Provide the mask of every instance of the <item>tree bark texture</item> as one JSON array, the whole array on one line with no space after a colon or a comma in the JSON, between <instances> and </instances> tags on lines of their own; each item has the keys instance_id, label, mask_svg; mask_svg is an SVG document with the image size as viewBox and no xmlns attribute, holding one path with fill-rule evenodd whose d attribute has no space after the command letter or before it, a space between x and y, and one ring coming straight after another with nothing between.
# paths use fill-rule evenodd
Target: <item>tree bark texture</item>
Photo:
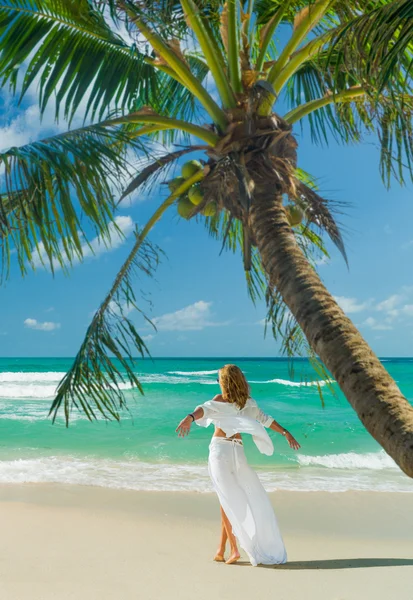
<instances>
[{"instance_id":1,"label":"tree bark texture","mask_svg":"<svg viewBox=\"0 0 413 600\"><path fill-rule=\"evenodd\" d=\"M408 476L413 477L413 408L402 394L398 387L354 325L334 300L300 250L288 221L283 207L281 194L274 197L274 192L263 186L257 186L250 215L250 224L265 269L271 284L277 288L305 334L311 346L332 374L349 402L368 431Z\"/></svg>"}]
</instances>

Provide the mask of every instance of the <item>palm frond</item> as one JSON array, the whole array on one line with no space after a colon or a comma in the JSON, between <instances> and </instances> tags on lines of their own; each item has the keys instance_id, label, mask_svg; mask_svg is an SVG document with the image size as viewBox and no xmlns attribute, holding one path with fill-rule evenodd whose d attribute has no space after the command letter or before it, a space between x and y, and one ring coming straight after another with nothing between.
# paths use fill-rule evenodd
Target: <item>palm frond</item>
<instances>
[{"instance_id":1,"label":"palm frond","mask_svg":"<svg viewBox=\"0 0 413 600\"><path fill-rule=\"evenodd\" d=\"M312 141L318 144L328 144L331 139L330 136L338 142L345 143L356 143L361 141L363 131L371 131L373 127L370 111L365 111L365 98L354 98L354 103L350 105L339 101L335 102L335 98L357 86L358 81L354 73L336 73L333 65L328 62L328 51L323 51L302 65L289 80L286 91L287 102L292 108L291 113L299 110L307 105L326 99L316 110L309 111L306 121L308 125ZM299 124L304 128L303 121Z\"/></svg>"},{"instance_id":2,"label":"palm frond","mask_svg":"<svg viewBox=\"0 0 413 600\"><path fill-rule=\"evenodd\" d=\"M224 130L228 123L226 114L191 71L182 51L179 40L174 39L164 40L160 34L153 28L153 23L148 24L146 12L141 7L130 2L124 1L119 4L125 11L138 30L152 47L161 65L167 65L169 74L188 88L192 94L196 97L200 104L208 113L216 125L220 128Z\"/></svg>"},{"instance_id":3,"label":"palm frond","mask_svg":"<svg viewBox=\"0 0 413 600\"><path fill-rule=\"evenodd\" d=\"M225 250L235 253L239 251L243 257L243 264L245 265L243 228L241 222L237 219L232 218L228 211L220 211L215 216L203 220L210 236L217 240L221 243L221 249L220 254ZM266 287L264 271L263 271L259 255L255 248L251 248L251 260L248 271L244 268L247 286L247 292L254 304L264 297L265 287Z\"/></svg>"},{"instance_id":4,"label":"palm frond","mask_svg":"<svg viewBox=\"0 0 413 600\"><path fill-rule=\"evenodd\" d=\"M144 5L140 5L132 0L108 0L104 3L109 7L111 15L115 23L121 23L132 36L137 34L136 24L127 9L129 8L135 11L140 10L144 16L150 15L150 19L154 29L163 39L168 40L172 38L181 39L187 38L188 34L188 27L180 0L146 0ZM225 0L197 0L196 4L200 9L203 18L216 30L219 28L220 12Z\"/></svg>"},{"instance_id":5,"label":"palm frond","mask_svg":"<svg viewBox=\"0 0 413 600\"><path fill-rule=\"evenodd\" d=\"M265 25L271 21L280 8L285 8L281 22L283 24L288 24L292 25L298 10L299 10L310 3L303 1L301 2L296 0L292 2L287 2L284 0L256 0L254 4L254 12L257 19L257 25Z\"/></svg>"},{"instance_id":6,"label":"palm frond","mask_svg":"<svg viewBox=\"0 0 413 600\"><path fill-rule=\"evenodd\" d=\"M348 263L347 256L342 236L339 228L333 215L333 211L338 212L339 202L328 201L320 196L313 188L300 181L296 185L297 193L295 200L304 208L308 224L314 224L327 233L332 241L340 251L347 265Z\"/></svg>"},{"instance_id":7,"label":"palm frond","mask_svg":"<svg viewBox=\"0 0 413 600\"><path fill-rule=\"evenodd\" d=\"M19 147L12 148L0 154L0 164L4 170L5 190L0 199L1 252L3 265L8 264L10 250L15 248L22 273L26 272L28 264L35 265L37 258L48 263L52 271L57 264L63 268L77 259L81 259L85 241L85 224L89 223L103 242L111 243L109 225L113 220L114 192L120 188L128 172L124 153L121 148L132 143L119 129L111 130L97 125L74 130Z\"/></svg>"},{"instance_id":8,"label":"palm frond","mask_svg":"<svg viewBox=\"0 0 413 600\"><path fill-rule=\"evenodd\" d=\"M202 18L201 13L193 0L181 0L182 6L185 12L185 16L187 21L194 33L203 52L206 61L213 77L223 104L224 108L234 107L236 103L234 93L240 91L236 88L231 89L223 62L222 52L221 52L212 30L206 20Z\"/></svg>"},{"instance_id":9,"label":"palm frond","mask_svg":"<svg viewBox=\"0 0 413 600\"><path fill-rule=\"evenodd\" d=\"M70 121L87 94L88 98L83 117L102 116L109 108L120 107L126 111L136 109L138 104L147 104L159 95L158 76L153 66L145 62L145 54L140 51L137 45L128 45L107 23L102 13L87 0L0 0L0 77L4 86L8 81L13 89L19 88L18 73L24 74L21 86L21 99L35 81L39 80L39 104L42 113L52 97L56 104L56 118L62 104L64 108L64 118Z\"/></svg>"},{"instance_id":10,"label":"palm frond","mask_svg":"<svg viewBox=\"0 0 413 600\"><path fill-rule=\"evenodd\" d=\"M131 253L119 272L110 291L94 316L85 336L84 340L72 366L60 383L54 400L49 411L54 422L62 406L67 427L73 408L82 410L89 420L97 419L99 415L106 419L120 419L120 410L127 409L123 389L136 388L143 394L141 385L135 371L135 351L143 357L150 355L147 346L128 315L132 310L137 310L151 323L144 313L138 306L133 287L134 278L140 271L148 276L152 276L159 261L159 249L141 237L141 233L137 229L135 233L136 241Z\"/></svg>"},{"instance_id":11,"label":"palm frond","mask_svg":"<svg viewBox=\"0 0 413 600\"><path fill-rule=\"evenodd\" d=\"M386 89L378 96L374 94L374 88L367 88L357 97L351 96L360 86L347 87L342 91L322 95L321 86L326 86L326 72L322 75L319 67L315 68L308 64L291 79L290 86L290 97L305 97L307 103L302 103L284 117L288 120L293 113L301 112L308 118L300 120L301 128L308 124L312 139L315 143L328 144L331 136L341 143L359 143L363 141L364 135L374 132L378 134L380 145L380 170L384 183L388 187L393 177L400 183L405 183L406 174L413 180L413 146L412 141L413 93L404 93L401 85L399 90ZM305 108L314 105L310 112ZM352 74L351 83L356 78ZM320 100L315 99L318 93Z\"/></svg>"},{"instance_id":12,"label":"palm frond","mask_svg":"<svg viewBox=\"0 0 413 600\"><path fill-rule=\"evenodd\" d=\"M133 352L136 349L142 357L149 352L143 339L128 316L129 311L136 309L151 323L145 313L139 309L133 287L134 275L141 270L147 275L152 276L159 261L159 249L151 244L146 237L170 206L205 176L199 171L182 183L157 209L143 228L135 232L135 244L117 275L111 288L94 316L85 336L84 340L71 368L60 383L56 395L49 412L54 421L63 404L66 424L69 424L70 413L73 407L81 408L90 420L97 418L93 405L104 418L120 420L119 410L126 407L121 385L126 383L133 387L137 387L142 393L142 389L134 370Z\"/></svg>"},{"instance_id":13,"label":"palm frond","mask_svg":"<svg viewBox=\"0 0 413 600\"><path fill-rule=\"evenodd\" d=\"M139 189L144 189L144 187L155 186L157 182L155 177L158 175L162 175L165 181L166 177L165 168L170 166L181 157L189 153L201 150L204 146L190 146L190 147L175 151L159 157L154 161L145 166L132 180L122 194L117 204L121 203L125 197Z\"/></svg>"},{"instance_id":14,"label":"palm frond","mask_svg":"<svg viewBox=\"0 0 413 600\"><path fill-rule=\"evenodd\" d=\"M413 42L412 35L413 3L409 0L394 0L390 2L385 0L375 3L371 2L366 5L364 10L353 14L353 18L347 18L337 30L330 49L335 58L339 57L339 63L338 67L344 71L348 68L357 72L359 79L363 79L375 87L376 93L380 93L386 88L399 87L401 76L410 87L413 52Z\"/></svg>"}]
</instances>

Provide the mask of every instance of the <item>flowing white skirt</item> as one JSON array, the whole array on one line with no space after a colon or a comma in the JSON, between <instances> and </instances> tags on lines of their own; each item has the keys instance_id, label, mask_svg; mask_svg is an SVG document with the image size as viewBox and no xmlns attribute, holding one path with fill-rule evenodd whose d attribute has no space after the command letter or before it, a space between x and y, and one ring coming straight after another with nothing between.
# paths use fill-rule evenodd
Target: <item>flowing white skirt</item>
<instances>
[{"instance_id":1,"label":"flowing white skirt","mask_svg":"<svg viewBox=\"0 0 413 600\"><path fill-rule=\"evenodd\" d=\"M217 437L213 437L209 447L208 469L215 490L222 506L232 526L233 533L238 539L240 545L247 554L253 567L259 564L279 564L287 562L287 555L275 514L268 496L257 475L248 465L242 444Z\"/></svg>"}]
</instances>

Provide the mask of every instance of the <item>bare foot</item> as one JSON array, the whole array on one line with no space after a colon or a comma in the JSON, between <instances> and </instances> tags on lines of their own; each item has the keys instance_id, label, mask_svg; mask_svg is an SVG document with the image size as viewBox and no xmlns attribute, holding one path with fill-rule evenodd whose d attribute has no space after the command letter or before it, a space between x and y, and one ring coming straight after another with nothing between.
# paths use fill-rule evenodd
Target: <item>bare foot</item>
<instances>
[{"instance_id":1,"label":"bare foot","mask_svg":"<svg viewBox=\"0 0 413 600\"><path fill-rule=\"evenodd\" d=\"M222 554L218 552L214 557L213 560L217 562L225 562L224 554L222 552Z\"/></svg>"},{"instance_id":2,"label":"bare foot","mask_svg":"<svg viewBox=\"0 0 413 600\"><path fill-rule=\"evenodd\" d=\"M226 564L232 564L236 562L240 559L240 555L238 551L234 551L236 552L233 552L226 562Z\"/></svg>"}]
</instances>

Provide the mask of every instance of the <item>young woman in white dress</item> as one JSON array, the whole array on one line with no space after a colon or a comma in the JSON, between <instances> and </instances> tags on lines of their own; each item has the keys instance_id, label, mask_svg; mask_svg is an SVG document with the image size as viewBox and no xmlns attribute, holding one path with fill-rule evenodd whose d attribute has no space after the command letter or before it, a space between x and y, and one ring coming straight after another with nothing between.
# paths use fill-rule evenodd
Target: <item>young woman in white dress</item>
<instances>
[{"instance_id":1,"label":"young woman in white dress","mask_svg":"<svg viewBox=\"0 0 413 600\"><path fill-rule=\"evenodd\" d=\"M231 564L237 561L240 557L236 539L247 554L253 567L259 564L280 564L287 562L287 556L283 541L271 503L256 473L248 466L243 447L241 433L250 433L260 452L272 456L274 447L265 427L282 434L286 439L290 447L296 450L301 446L291 434L272 418L261 411L254 400L250 396L250 388L241 370L235 365L228 364L219 370L217 380L221 388L221 393L212 400L198 406L180 422L176 430L181 438L189 433L193 422L205 427L213 423L215 429L209 448L208 471L221 505L221 535L219 547L214 560ZM224 556L227 539L229 540L231 552L226 562Z\"/></svg>"}]
</instances>

